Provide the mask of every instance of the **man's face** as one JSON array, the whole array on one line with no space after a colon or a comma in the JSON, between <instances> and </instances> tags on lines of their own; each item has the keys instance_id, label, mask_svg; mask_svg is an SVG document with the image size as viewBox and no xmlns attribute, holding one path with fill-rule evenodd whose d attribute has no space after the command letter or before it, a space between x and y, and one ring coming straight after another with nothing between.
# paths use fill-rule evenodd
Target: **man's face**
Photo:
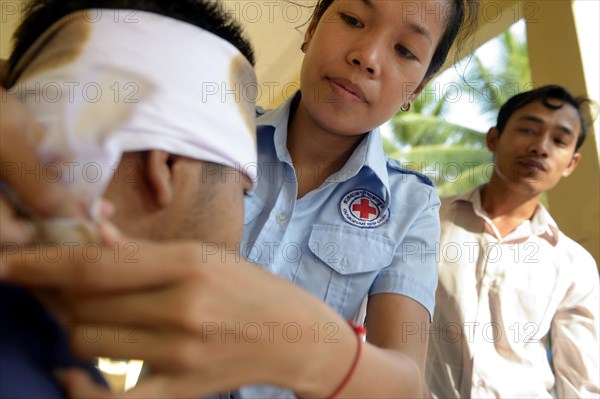
<instances>
[{"instance_id":1,"label":"man's face","mask_svg":"<svg viewBox=\"0 0 600 399\"><path fill-rule=\"evenodd\" d=\"M240 173L224 166L173 155L158 151L126 153L123 157L114 178L103 195L115 205L116 210L112 221L126 234L136 238L157 240L190 239L214 243L237 243L241 238L243 219L243 204L244 180Z\"/></svg>"},{"instance_id":2,"label":"man's face","mask_svg":"<svg viewBox=\"0 0 600 399\"><path fill-rule=\"evenodd\" d=\"M87 205L102 194L115 204L114 222L123 232L136 238L157 239L210 239L221 242L239 242L243 224L243 192L251 186L239 171L229 170L219 164L247 166L255 162L255 115L254 92L245 90L256 86L255 74L246 59L219 38L207 35L204 31L156 14L139 12L139 23L126 26L110 17L101 17L92 23L82 14L78 13L62 19L55 24L52 31L36 41L34 51L24 57L14 76L19 76L17 90L34 115L44 121L47 132L43 147L45 157L64 159L77 170L69 172L72 191L83 197ZM148 37L163 28L181 39L178 48L171 56L157 57L155 52L136 45L138 37ZM195 34L205 48L218 50L207 68L202 68L206 63L203 57L190 57L184 68L176 62L182 55L199 49ZM220 95L203 97L205 82L221 83L220 87L229 92L235 88L235 99L223 101ZM166 52L172 50L172 41L162 41L158 35L152 48L161 48ZM90 179L85 173L88 165L97 166L98 174ZM46 102L28 95L27 87L37 87L35 94ZM56 89L53 97L46 96L45 84ZM178 73L171 76L165 72L178 65ZM94 99L85 87L96 88ZM118 170L114 167L119 156ZM196 79L199 74L206 79ZM203 101L187 101L199 98Z\"/></svg>"},{"instance_id":3,"label":"man's face","mask_svg":"<svg viewBox=\"0 0 600 399\"><path fill-rule=\"evenodd\" d=\"M574 151L581 129L578 112L574 107L559 100L549 99L552 104L563 104L560 109L552 109L547 107L540 101L533 102L517 110L509 119L502 134L498 137L498 129L491 129L488 135L488 147L495 155L495 165L493 179L498 179L529 194L537 195L549 190L555 186L561 178L570 175L578 163L581 156Z\"/></svg>"},{"instance_id":4,"label":"man's face","mask_svg":"<svg viewBox=\"0 0 600 399\"><path fill-rule=\"evenodd\" d=\"M155 237L168 240L175 239L189 239L198 240L219 245L223 243L238 243L241 239L243 220L243 209L244 179L239 172L224 166L183 157L178 157L171 167L172 198L170 203L161 210L157 211L158 217L153 227Z\"/></svg>"}]
</instances>

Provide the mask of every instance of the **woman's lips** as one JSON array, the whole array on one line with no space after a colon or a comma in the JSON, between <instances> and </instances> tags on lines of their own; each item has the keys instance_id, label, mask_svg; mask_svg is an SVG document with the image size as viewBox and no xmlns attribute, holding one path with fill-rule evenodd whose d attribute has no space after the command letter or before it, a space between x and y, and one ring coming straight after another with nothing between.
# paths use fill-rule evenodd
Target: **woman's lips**
<instances>
[{"instance_id":1,"label":"woman's lips","mask_svg":"<svg viewBox=\"0 0 600 399\"><path fill-rule=\"evenodd\" d=\"M333 77L335 78L327 78L336 93L344 98L365 103L369 103L368 102L365 95L361 88L348 79Z\"/></svg>"}]
</instances>

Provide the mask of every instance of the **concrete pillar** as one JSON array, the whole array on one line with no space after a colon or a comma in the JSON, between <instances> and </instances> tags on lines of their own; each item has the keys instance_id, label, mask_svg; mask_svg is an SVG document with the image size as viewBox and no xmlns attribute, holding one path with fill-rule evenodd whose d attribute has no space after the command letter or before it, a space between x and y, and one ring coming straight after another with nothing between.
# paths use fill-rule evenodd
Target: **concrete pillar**
<instances>
[{"instance_id":1,"label":"concrete pillar","mask_svg":"<svg viewBox=\"0 0 600 399\"><path fill-rule=\"evenodd\" d=\"M532 78L536 86L554 83L566 87L575 95L590 95L586 82L583 63L572 0L554 0L550 1L521 1L527 18L527 37ZM592 125L585 143L580 150L582 161L574 173L568 178L561 181L548 195L550 211L563 232L582 245L592 254L598 264L600 259L600 165L598 155L598 132ZM596 46L591 50L598 54L598 36L596 36ZM590 18L598 18L598 14L586 16Z\"/></svg>"}]
</instances>

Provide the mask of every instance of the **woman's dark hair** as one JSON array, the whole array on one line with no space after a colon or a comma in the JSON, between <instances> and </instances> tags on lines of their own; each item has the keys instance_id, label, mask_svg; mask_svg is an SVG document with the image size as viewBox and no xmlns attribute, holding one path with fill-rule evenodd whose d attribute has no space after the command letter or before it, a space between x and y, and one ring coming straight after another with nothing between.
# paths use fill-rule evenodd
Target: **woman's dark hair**
<instances>
[{"instance_id":1,"label":"woman's dark hair","mask_svg":"<svg viewBox=\"0 0 600 399\"><path fill-rule=\"evenodd\" d=\"M58 0L34 0L29 2L25 10L22 22L16 31L13 40L14 49L8 62L8 69L13 70L18 61L40 36L53 24L65 16L74 12L92 9L128 9L151 12L186 22L211 32L229 42L240 50L250 63L254 64L254 57L251 45L245 38L241 27L231 16L227 15L222 7L214 1L196 0Z\"/></svg>"},{"instance_id":2,"label":"woman's dark hair","mask_svg":"<svg viewBox=\"0 0 600 399\"><path fill-rule=\"evenodd\" d=\"M536 89L518 94L510 98L500 109L497 119L496 127L498 131L498 137L502 134L511 116L519 109L533 102L540 101L546 108L554 110L562 108L565 104L569 104L577 110L580 122L580 132L576 143L575 152L579 149L584 142L587 132L587 124L584 117L584 111L583 107L587 104L592 104L591 100L585 97L574 97L569 91L562 87L557 85L547 85ZM548 101L552 99L561 101L559 103Z\"/></svg>"},{"instance_id":3,"label":"woman's dark hair","mask_svg":"<svg viewBox=\"0 0 600 399\"><path fill-rule=\"evenodd\" d=\"M457 60L462 51L463 45L476 30L479 16L479 0L448 0L452 2L453 7L447 7L453 10L445 13L446 21L446 26L441 39L435 51L430 64L424 78L425 79L429 78L440 70L444 64L452 46L456 41L457 45ZM326 10L330 7L334 0L319 0L314 11L314 17L318 22L324 14Z\"/></svg>"}]
</instances>

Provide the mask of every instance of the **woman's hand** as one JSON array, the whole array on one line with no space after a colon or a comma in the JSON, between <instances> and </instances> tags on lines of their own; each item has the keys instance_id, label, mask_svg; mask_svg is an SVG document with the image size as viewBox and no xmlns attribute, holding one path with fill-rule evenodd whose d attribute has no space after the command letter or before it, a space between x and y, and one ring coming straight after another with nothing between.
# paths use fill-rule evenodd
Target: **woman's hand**
<instances>
[{"instance_id":1,"label":"woman's hand","mask_svg":"<svg viewBox=\"0 0 600 399\"><path fill-rule=\"evenodd\" d=\"M245 384L260 382L282 386L310 396L325 396L334 390L352 361L356 347L356 336L341 318L315 297L255 265L244 262L236 253L221 251L213 245L195 242L155 243L131 240L122 236L111 225L103 224L100 229L103 242L99 256L92 258L76 248L62 248L60 259L53 257L52 262L44 261L43 247L39 249L37 263L33 254L23 257L16 254L4 258L2 280L34 288L50 288L58 292L66 310L70 337L76 352L86 358L101 356L144 360L154 373L128 394L139 397L198 396L234 389Z\"/></svg>"},{"instance_id":2,"label":"woman's hand","mask_svg":"<svg viewBox=\"0 0 600 399\"><path fill-rule=\"evenodd\" d=\"M43 128L37 123L24 105L0 87L0 179L1 183L0 200L0 244L30 242L34 237L34 226L24 217L23 212L42 217L82 217L86 215L83 204L71 194L63 183L52 174L57 168L44 168L44 163L37 157L37 148L45 134ZM20 209L16 209L16 204L20 204Z\"/></svg>"}]
</instances>

